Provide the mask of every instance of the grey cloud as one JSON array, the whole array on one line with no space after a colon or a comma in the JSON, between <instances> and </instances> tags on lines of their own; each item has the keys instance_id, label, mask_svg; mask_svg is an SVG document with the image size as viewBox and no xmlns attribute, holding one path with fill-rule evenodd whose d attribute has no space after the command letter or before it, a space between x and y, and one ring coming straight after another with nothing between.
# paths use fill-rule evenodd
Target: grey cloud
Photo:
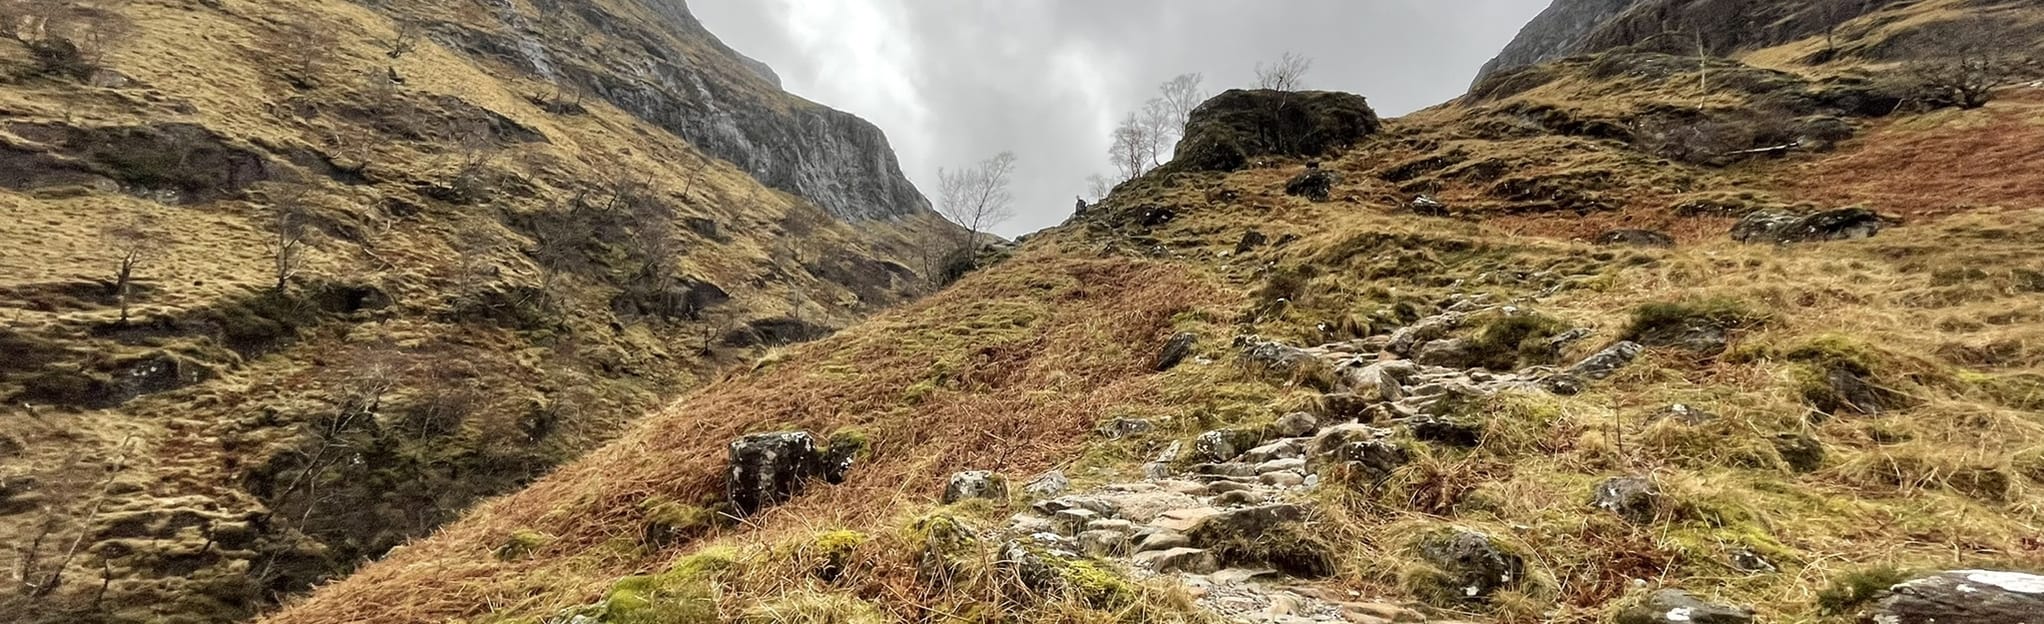
<instances>
[{"instance_id":1,"label":"grey cloud","mask_svg":"<svg viewBox=\"0 0 2044 624\"><path fill-rule=\"evenodd\" d=\"M1010 236L1057 224L1069 215L1073 197L1084 192L1086 176L1111 170L1106 157L1111 124L1152 96L1157 85L1180 73L1202 72L1209 92L1250 83L1256 64L1292 51L1315 59L1309 87L1361 93L1387 115L1403 114L1459 95L1482 64L1504 46L1523 24L1547 4L1544 0L695 0L691 8L725 43L774 67L792 93L869 118L888 133L909 176L928 193L939 167L967 165L1001 151L1014 151L1021 159L1016 188L1018 217L999 230Z\"/></svg>"}]
</instances>

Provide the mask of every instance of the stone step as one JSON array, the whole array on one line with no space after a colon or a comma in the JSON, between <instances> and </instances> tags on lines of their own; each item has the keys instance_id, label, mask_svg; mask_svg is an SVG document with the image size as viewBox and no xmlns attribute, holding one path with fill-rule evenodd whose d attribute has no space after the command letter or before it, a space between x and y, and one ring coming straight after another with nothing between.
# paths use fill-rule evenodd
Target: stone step
<instances>
[{"instance_id":1,"label":"stone step","mask_svg":"<svg viewBox=\"0 0 2044 624\"><path fill-rule=\"evenodd\" d=\"M1159 573L1177 572L1191 574L1208 574L1218 569L1218 562L1212 553L1203 549L1183 547L1143 552L1134 555L1133 561L1146 568Z\"/></svg>"}]
</instances>

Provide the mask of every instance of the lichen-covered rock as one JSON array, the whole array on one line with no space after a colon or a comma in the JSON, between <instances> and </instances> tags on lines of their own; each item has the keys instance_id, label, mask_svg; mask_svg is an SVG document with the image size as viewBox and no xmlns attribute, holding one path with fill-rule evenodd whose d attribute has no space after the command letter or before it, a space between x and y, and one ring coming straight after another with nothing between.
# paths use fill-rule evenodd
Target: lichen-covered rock
<instances>
[{"instance_id":1,"label":"lichen-covered rock","mask_svg":"<svg viewBox=\"0 0 2044 624\"><path fill-rule=\"evenodd\" d=\"M1303 349L1253 336L1242 336L1235 340L1244 360L1267 371L1290 377L1292 381L1325 382L1331 385L1335 377L1334 367L1331 363Z\"/></svg>"},{"instance_id":2,"label":"lichen-covered rock","mask_svg":"<svg viewBox=\"0 0 2044 624\"><path fill-rule=\"evenodd\" d=\"M1427 343L1444 337L1462 326L1466 319L1466 314L1452 312L1422 319L1408 326L1394 331L1385 350L1395 354L1408 357L1414 355L1417 349Z\"/></svg>"},{"instance_id":3,"label":"lichen-covered rock","mask_svg":"<svg viewBox=\"0 0 2044 624\"><path fill-rule=\"evenodd\" d=\"M1061 495L1070 488L1070 481L1062 471L1054 470L1046 473L1031 481L1023 487L1023 493L1035 497L1053 497Z\"/></svg>"},{"instance_id":4,"label":"lichen-covered rock","mask_svg":"<svg viewBox=\"0 0 2044 624\"><path fill-rule=\"evenodd\" d=\"M1336 465L1347 466L1355 475L1374 480L1385 478L1393 471L1410 461L1410 454L1403 446L1392 440L1393 431L1357 424L1332 427L1322 432L1312 441L1308 451L1308 468L1317 472Z\"/></svg>"},{"instance_id":5,"label":"lichen-covered rock","mask_svg":"<svg viewBox=\"0 0 2044 624\"><path fill-rule=\"evenodd\" d=\"M1617 624L1751 624L1754 620L1754 614L1750 609L1709 603L1698 599L1686 592L1674 589L1664 589L1655 592L1620 612L1616 620Z\"/></svg>"},{"instance_id":6,"label":"lichen-covered rock","mask_svg":"<svg viewBox=\"0 0 2044 624\"><path fill-rule=\"evenodd\" d=\"M979 499L1000 501L1008 498L1009 493L1006 478L990 471L969 471L953 474L948 481L942 497L943 504L952 504L966 500Z\"/></svg>"},{"instance_id":7,"label":"lichen-covered rock","mask_svg":"<svg viewBox=\"0 0 2044 624\"><path fill-rule=\"evenodd\" d=\"M1339 179L1332 173L1320 168L1317 163L1309 163L1307 170L1289 181L1285 188L1285 194L1293 196L1304 197L1314 201L1325 201L1330 199L1333 187Z\"/></svg>"},{"instance_id":8,"label":"lichen-covered rock","mask_svg":"<svg viewBox=\"0 0 2044 624\"><path fill-rule=\"evenodd\" d=\"M1229 90L1208 100L1190 113L1184 137L1166 170L1231 171L1245 167L1252 158L1264 156L1316 157L1380 132L1382 122L1363 96L1334 92L1283 92L1271 90Z\"/></svg>"},{"instance_id":9,"label":"lichen-covered rock","mask_svg":"<svg viewBox=\"0 0 2044 624\"><path fill-rule=\"evenodd\" d=\"M1601 482L1595 487L1591 502L1594 507L1614 513L1632 522L1643 524L1652 522L1657 514L1661 496L1659 489L1650 479L1643 477L1615 477Z\"/></svg>"},{"instance_id":10,"label":"lichen-covered rock","mask_svg":"<svg viewBox=\"0 0 2044 624\"><path fill-rule=\"evenodd\" d=\"M1296 576L1317 577L1333 574L1334 560L1332 552L1307 525L1311 514L1305 506L1292 504L1270 504L1223 511L1205 516L1186 533L1194 546L1209 550L1225 565L1257 564L1272 567Z\"/></svg>"},{"instance_id":11,"label":"lichen-covered rock","mask_svg":"<svg viewBox=\"0 0 2044 624\"><path fill-rule=\"evenodd\" d=\"M807 432L796 431L748 435L729 444L726 493L729 501L740 515L750 515L766 507L783 502L800 493L808 480L821 479L831 483L841 482L852 461L851 453L836 449L819 451L812 435Z\"/></svg>"},{"instance_id":12,"label":"lichen-covered rock","mask_svg":"<svg viewBox=\"0 0 2044 624\"><path fill-rule=\"evenodd\" d=\"M1584 359L1565 371L1548 379L1544 384L1548 390L1557 394L1570 395L1580 393L1587 383L1608 378L1633 362L1646 351L1643 346L1635 342L1621 341Z\"/></svg>"},{"instance_id":13,"label":"lichen-covered rock","mask_svg":"<svg viewBox=\"0 0 2044 624\"><path fill-rule=\"evenodd\" d=\"M1316 418L1310 414L1302 412L1293 412L1280 417L1272 426L1272 430L1277 436L1290 438L1311 435L1317 430L1319 424Z\"/></svg>"},{"instance_id":14,"label":"lichen-covered rock","mask_svg":"<svg viewBox=\"0 0 2044 624\"><path fill-rule=\"evenodd\" d=\"M1962 570L1948 572L1896 585L1865 614L1864 621L1874 624L2036 624L2044 619L2044 576L2016 572L1981 570Z\"/></svg>"},{"instance_id":15,"label":"lichen-covered rock","mask_svg":"<svg viewBox=\"0 0 2044 624\"><path fill-rule=\"evenodd\" d=\"M1167 341L1160 353L1159 358L1154 368L1158 371L1166 371L1176 367L1190 355L1198 340L1198 335L1190 332L1182 332L1175 335Z\"/></svg>"},{"instance_id":16,"label":"lichen-covered rock","mask_svg":"<svg viewBox=\"0 0 2044 624\"><path fill-rule=\"evenodd\" d=\"M1262 432L1254 429L1224 429L1204 432L1195 439L1194 448L1197 457L1212 462L1226 462L1236 458L1265 441Z\"/></svg>"},{"instance_id":17,"label":"lichen-covered rock","mask_svg":"<svg viewBox=\"0 0 2044 624\"><path fill-rule=\"evenodd\" d=\"M1568 369L1568 374L1576 377L1593 381L1606 379L1633 362L1644 352L1644 347L1636 343L1622 341L1592 355Z\"/></svg>"},{"instance_id":18,"label":"lichen-covered rock","mask_svg":"<svg viewBox=\"0 0 2044 624\"><path fill-rule=\"evenodd\" d=\"M1109 439L1121 439L1135 436L1150 432L1155 430L1155 423L1145 419L1116 418L1100 425L1097 430L1101 435Z\"/></svg>"},{"instance_id":19,"label":"lichen-covered rock","mask_svg":"<svg viewBox=\"0 0 2044 624\"><path fill-rule=\"evenodd\" d=\"M1733 227L1731 234L1736 241L1752 243L1792 244L1796 243L1864 239L1873 237L1894 221L1862 208L1846 208L1803 215L1764 210L1749 214Z\"/></svg>"},{"instance_id":20,"label":"lichen-covered rock","mask_svg":"<svg viewBox=\"0 0 2044 624\"><path fill-rule=\"evenodd\" d=\"M1605 232L1599 235L1595 240L1596 244L1611 246L1630 246L1664 248L1673 247L1675 243L1674 239L1666 233L1651 230L1631 229L1619 229Z\"/></svg>"},{"instance_id":21,"label":"lichen-covered rock","mask_svg":"<svg viewBox=\"0 0 2044 624\"><path fill-rule=\"evenodd\" d=\"M1483 602L1499 591L1517 586L1524 578L1524 558L1499 545L1490 535L1458 528L1429 535L1420 540L1417 549L1421 558L1447 576L1437 581L1445 581L1460 602Z\"/></svg>"}]
</instances>

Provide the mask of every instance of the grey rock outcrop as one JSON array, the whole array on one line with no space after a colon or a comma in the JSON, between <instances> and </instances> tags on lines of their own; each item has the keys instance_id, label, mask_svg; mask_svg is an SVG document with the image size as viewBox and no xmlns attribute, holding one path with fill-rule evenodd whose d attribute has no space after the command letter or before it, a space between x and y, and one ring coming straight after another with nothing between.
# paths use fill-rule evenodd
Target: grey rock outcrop
<instances>
[{"instance_id":1,"label":"grey rock outcrop","mask_svg":"<svg viewBox=\"0 0 2044 624\"><path fill-rule=\"evenodd\" d=\"M1597 237L1595 242L1600 245L1615 246L1629 246L1666 248L1675 246L1675 240L1669 235L1659 231L1636 229L1619 229L1605 232Z\"/></svg>"},{"instance_id":2,"label":"grey rock outcrop","mask_svg":"<svg viewBox=\"0 0 2044 624\"><path fill-rule=\"evenodd\" d=\"M1199 171L1233 171L1248 165L1251 159L1262 156L1316 157L1380 132L1383 123L1364 97L1347 93L1316 91L1290 92L1240 89L1227 91L1203 103L1191 113L1184 136L1168 169Z\"/></svg>"},{"instance_id":3,"label":"grey rock outcrop","mask_svg":"<svg viewBox=\"0 0 2044 624\"><path fill-rule=\"evenodd\" d=\"M1620 612L1616 620L1617 624L1749 624L1754 621L1754 614L1750 609L1709 603L1699 599L1684 591L1673 589L1664 589L1655 592Z\"/></svg>"},{"instance_id":4,"label":"grey rock outcrop","mask_svg":"<svg viewBox=\"0 0 2044 624\"><path fill-rule=\"evenodd\" d=\"M1161 351L1157 362L1154 368L1158 371L1167 371L1177 366L1190 356L1198 341L1198 335L1190 332L1182 332L1175 335L1167 341Z\"/></svg>"},{"instance_id":5,"label":"grey rock outcrop","mask_svg":"<svg viewBox=\"0 0 2044 624\"><path fill-rule=\"evenodd\" d=\"M1009 494L1006 479L1001 475L988 471L969 471L954 474L949 478L942 497L943 504L951 504L967 500L980 499L1000 501L1007 498Z\"/></svg>"},{"instance_id":6,"label":"grey rock outcrop","mask_svg":"<svg viewBox=\"0 0 2044 624\"><path fill-rule=\"evenodd\" d=\"M1499 72L1537 64L1574 54L1578 46L1600 26L1643 0L1557 0L1525 26L1501 53L1483 66L1476 79L1477 84Z\"/></svg>"},{"instance_id":7,"label":"grey rock outcrop","mask_svg":"<svg viewBox=\"0 0 2044 624\"><path fill-rule=\"evenodd\" d=\"M1866 614L1866 621L1884 624L2035 624L2044 613L2044 576L2015 572L1980 570L1963 570L1947 572L1897 585Z\"/></svg>"},{"instance_id":8,"label":"grey rock outcrop","mask_svg":"<svg viewBox=\"0 0 2044 624\"><path fill-rule=\"evenodd\" d=\"M1517 586L1524 577L1524 558L1500 546L1489 535L1465 529L1455 529L1421 539L1418 550L1421 558L1448 576L1447 581L1451 582L1465 601L1482 602L1498 591Z\"/></svg>"},{"instance_id":9,"label":"grey rock outcrop","mask_svg":"<svg viewBox=\"0 0 2044 624\"><path fill-rule=\"evenodd\" d=\"M783 502L801 493L810 479L821 479L831 483L841 483L851 464L851 453L835 449L818 449L814 437L806 431L751 434L730 443L728 450L727 498L740 515L750 515L770 506Z\"/></svg>"},{"instance_id":10,"label":"grey rock outcrop","mask_svg":"<svg viewBox=\"0 0 2044 624\"><path fill-rule=\"evenodd\" d=\"M1734 226L1730 235L1737 241L1751 243L1789 244L1827 241L1870 239L1895 221L1863 208L1846 208L1801 215L1777 211L1760 211L1749 214Z\"/></svg>"},{"instance_id":11,"label":"grey rock outcrop","mask_svg":"<svg viewBox=\"0 0 2044 624\"><path fill-rule=\"evenodd\" d=\"M584 86L587 92L687 140L690 144L747 172L768 186L802 197L843 221L898 218L931 210L928 200L906 179L884 134L873 123L781 92L778 77L763 64L731 49L703 26L683 0L645 0L656 20L599 19L590 14L563 11L558 19L582 19L591 28L609 35L614 44L598 49L570 41L549 40L515 18L498 30L471 29L434 34L456 40L448 42L501 59L545 79ZM680 51L704 47L713 53L706 57Z\"/></svg>"}]
</instances>

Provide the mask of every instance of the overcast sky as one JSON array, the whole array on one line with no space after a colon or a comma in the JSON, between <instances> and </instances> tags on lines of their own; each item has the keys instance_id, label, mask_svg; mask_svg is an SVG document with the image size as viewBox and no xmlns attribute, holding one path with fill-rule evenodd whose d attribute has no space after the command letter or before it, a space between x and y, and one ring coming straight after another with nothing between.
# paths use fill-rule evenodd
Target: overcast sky
<instances>
[{"instance_id":1,"label":"overcast sky","mask_svg":"<svg viewBox=\"0 0 2044 624\"><path fill-rule=\"evenodd\" d=\"M933 195L938 167L965 167L1004 150L1018 154L1015 218L995 230L1009 237L1058 224L1068 217L1090 174L1111 174L1107 153L1114 124L1152 96L1159 84L1181 73L1201 72L1209 93L1252 83L1255 65L1294 52L1314 59L1307 87L1361 93L1385 116L1394 116L1445 101L1463 92L1475 74L1548 0L691 0L690 5L707 27L730 46L775 68L790 92L871 120L886 132L906 172L926 195Z\"/></svg>"}]
</instances>

